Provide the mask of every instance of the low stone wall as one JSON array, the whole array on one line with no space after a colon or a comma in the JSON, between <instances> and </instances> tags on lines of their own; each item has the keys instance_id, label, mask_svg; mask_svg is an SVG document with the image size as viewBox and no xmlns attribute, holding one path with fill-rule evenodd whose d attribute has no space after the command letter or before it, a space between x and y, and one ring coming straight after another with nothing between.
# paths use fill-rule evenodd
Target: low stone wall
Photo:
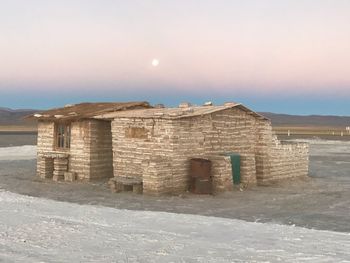
<instances>
[{"instance_id":1,"label":"low stone wall","mask_svg":"<svg viewBox=\"0 0 350 263\"><path fill-rule=\"evenodd\" d=\"M306 143L282 142L278 140L276 136L271 131L270 140L266 140L266 145L260 149L256 156L257 168L257 176L258 184L268 184L285 179L299 177L304 177L308 175L309 153L309 145Z\"/></svg>"},{"instance_id":2,"label":"low stone wall","mask_svg":"<svg viewBox=\"0 0 350 263\"><path fill-rule=\"evenodd\" d=\"M265 178L258 183L272 182L295 177L304 177L308 175L308 164L309 148L308 144L304 143L290 143L286 144L279 144L269 150L268 162L270 166L269 173Z\"/></svg>"}]
</instances>

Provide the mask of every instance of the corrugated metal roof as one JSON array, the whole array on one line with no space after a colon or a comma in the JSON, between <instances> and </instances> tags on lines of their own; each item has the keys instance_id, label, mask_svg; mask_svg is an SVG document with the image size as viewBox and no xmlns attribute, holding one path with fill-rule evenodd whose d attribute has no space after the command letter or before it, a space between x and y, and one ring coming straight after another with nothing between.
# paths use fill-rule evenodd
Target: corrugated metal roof
<instances>
[{"instance_id":1,"label":"corrugated metal roof","mask_svg":"<svg viewBox=\"0 0 350 263\"><path fill-rule=\"evenodd\" d=\"M241 104L229 104L231 105L213 106L198 106L183 108L159 108L145 109L129 111L106 113L99 115L97 115L93 118L102 119L127 118L147 118L170 119L178 119L205 115L224 110L234 108L238 108L258 118L268 120L267 118L249 109Z\"/></svg>"},{"instance_id":2,"label":"corrugated metal roof","mask_svg":"<svg viewBox=\"0 0 350 263\"><path fill-rule=\"evenodd\" d=\"M98 115L120 111L130 110L137 109L151 108L148 102L117 102L115 103L83 103L71 105L67 105L66 107L52 109L31 115L27 117L28 119L51 120L75 120L82 119L91 118Z\"/></svg>"}]
</instances>

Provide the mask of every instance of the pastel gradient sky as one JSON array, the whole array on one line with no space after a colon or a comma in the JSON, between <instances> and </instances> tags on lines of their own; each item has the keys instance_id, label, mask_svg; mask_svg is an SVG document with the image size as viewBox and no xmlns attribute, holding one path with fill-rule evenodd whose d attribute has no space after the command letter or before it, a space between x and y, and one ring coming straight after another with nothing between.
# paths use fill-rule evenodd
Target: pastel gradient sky
<instances>
[{"instance_id":1,"label":"pastel gradient sky","mask_svg":"<svg viewBox=\"0 0 350 263\"><path fill-rule=\"evenodd\" d=\"M19 108L44 108L85 101L105 101L148 100L153 103L176 105L182 101L190 101L198 104L208 100L218 103L229 101L240 101L255 110L302 114L329 114L350 115L350 0L310 0L306 1L286 0L152 0L58 0L1 0L0 13L0 106ZM151 63L153 58L159 59L160 65L154 68Z\"/></svg>"}]
</instances>

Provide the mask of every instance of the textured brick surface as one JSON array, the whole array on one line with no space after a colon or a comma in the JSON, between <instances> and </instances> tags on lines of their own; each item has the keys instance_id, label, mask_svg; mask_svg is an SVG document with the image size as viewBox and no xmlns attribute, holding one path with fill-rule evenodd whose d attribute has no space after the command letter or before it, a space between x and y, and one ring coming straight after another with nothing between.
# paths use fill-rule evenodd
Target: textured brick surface
<instances>
[{"instance_id":1,"label":"textured brick surface","mask_svg":"<svg viewBox=\"0 0 350 263\"><path fill-rule=\"evenodd\" d=\"M56 157L49 154L56 151L54 144L54 122L39 121L38 130L38 154L37 175L43 178L52 177L51 173L60 179L68 171L76 174L78 179L87 180L110 177L123 178L138 178L143 184L143 192L147 194L175 194L188 191L190 158L206 158L212 161L212 171L214 191L218 192L232 190L232 170L230 159L222 154L233 152L241 154L241 181L244 186L249 186L259 184L266 184L276 181L293 177L308 175L308 145L303 143L287 144L280 142L274 134L269 121L238 108L230 108L208 114L175 119L158 117L151 118L133 117L116 117L112 122L100 120L82 120L71 123L71 147L66 152L68 161L65 165L63 160L55 162Z\"/></svg>"},{"instance_id":2,"label":"textured brick surface","mask_svg":"<svg viewBox=\"0 0 350 263\"><path fill-rule=\"evenodd\" d=\"M58 152L62 152L62 149L56 149L54 141L55 133L54 129L55 125L53 122L46 122L40 121L38 127L38 156L37 173L39 177L46 178L50 177L50 162L48 156L52 157L55 161L53 162L55 179L60 179L64 177L64 172L68 171L76 174L78 179L85 180L113 177L112 160L112 143L110 122L98 120L82 120L71 123L71 144L70 148L63 151L67 156L67 161L66 165L68 166L65 170L57 160L58 156L53 156Z\"/></svg>"},{"instance_id":3,"label":"textured brick surface","mask_svg":"<svg viewBox=\"0 0 350 263\"><path fill-rule=\"evenodd\" d=\"M308 172L308 146L304 144L285 145L278 141L272 131L270 122L256 117L239 109L233 108L205 115L178 119L146 118L131 118L123 117L115 118L112 122L112 128L114 163L114 175L120 177L142 177L144 192L149 194L180 193L188 189L190 159L196 157L207 158L213 162L213 179L215 191L224 191L232 189L232 168L229 158L221 154L232 152L241 154L241 182L246 186L299 176L306 176ZM139 131L140 136L132 130Z\"/></svg>"}]
</instances>

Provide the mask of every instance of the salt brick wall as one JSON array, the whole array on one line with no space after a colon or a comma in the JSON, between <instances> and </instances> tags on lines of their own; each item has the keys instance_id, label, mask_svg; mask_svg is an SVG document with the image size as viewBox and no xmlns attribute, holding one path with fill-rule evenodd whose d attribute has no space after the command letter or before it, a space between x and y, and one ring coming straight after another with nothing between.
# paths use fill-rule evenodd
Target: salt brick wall
<instances>
[{"instance_id":1,"label":"salt brick wall","mask_svg":"<svg viewBox=\"0 0 350 263\"><path fill-rule=\"evenodd\" d=\"M69 155L68 170L76 173L79 179L87 180L100 178L113 177L112 162L112 143L110 122L95 120L82 120L71 123L71 142L70 149L66 151ZM43 156L44 152L51 152L55 150L54 146L55 132L55 126L54 122L44 122L40 121L38 125L38 153L37 174L44 178L44 168L45 162Z\"/></svg>"},{"instance_id":2,"label":"salt brick wall","mask_svg":"<svg viewBox=\"0 0 350 263\"><path fill-rule=\"evenodd\" d=\"M306 143L284 143L279 141L273 131L271 125L261 122L259 126L259 141L257 147L256 159L257 165L257 177L259 185L274 182L283 179L306 176L308 175L309 153L309 145Z\"/></svg>"},{"instance_id":3,"label":"salt brick wall","mask_svg":"<svg viewBox=\"0 0 350 263\"><path fill-rule=\"evenodd\" d=\"M234 152L241 154L241 181L247 185L254 185L257 181L262 182L307 174L308 150L306 145L296 145L290 146L282 145L273 134L269 121L259 119L248 113L237 108L233 108L202 116L169 120L165 119L117 118L112 123L114 176L137 177L143 177L144 185L144 193L178 193L187 190L190 164L189 159L195 157L217 156L223 153ZM230 190L232 186L232 176L229 158L211 157L213 164L214 187L216 191ZM132 128L146 131L146 136L130 138L128 131Z\"/></svg>"},{"instance_id":4,"label":"salt brick wall","mask_svg":"<svg viewBox=\"0 0 350 263\"><path fill-rule=\"evenodd\" d=\"M215 192L219 192L230 191L233 189L233 185L232 170L231 161L230 157L226 156L215 155L213 156L209 156L206 158L212 161L212 166L211 170L213 179L213 187L215 191Z\"/></svg>"},{"instance_id":5,"label":"salt brick wall","mask_svg":"<svg viewBox=\"0 0 350 263\"><path fill-rule=\"evenodd\" d=\"M93 179L108 178L113 177L112 137L111 132L111 125L110 121L91 120L89 123L89 135L87 139L89 143L85 150L88 152L90 161L89 163L90 169L89 179Z\"/></svg>"},{"instance_id":6,"label":"salt brick wall","mask_svg":"<svg viewBox=\"0 0 350 263\"><path fill-rule=\"evenodd\" d=\"M83 121L71 122L71 143L69 151L70 156L69 157L69 166L68 171L76 173L78 178L82 180L83 179L90 179L90 162L89 153L87 150L90 142L89 139L89 120L81 120Z\"/></svg>"},{"instance_id":7,"label":"salt brick wall","mask_svg":"<svg viewBox=\"0 0 350 263\"><path fill-rule=\"evenodd\" d=\"M244 111L234 108L198 117L192 117L189 119L181 119L174 122L175 129L175 133L179 135L179 143L175 145L174 150L178 155L182 156L182 160L179 160L179 166L183 166L182 177L186 172L188 175L189 165L188 159L194 156L219 155L226 153L233 152L241 154L241 181L246 184L256 185L255 158L255 146L257 138L257 119Z\"/></svg>"},{"instance_id":8,"label":"salt brick wall","mask_svg":"<svg viewBox=\"0 0 350 263\"><path fill-rule=\"evenodd\" d=\"M47 151L52 151L54 146L54 124L53 122L49 122L39 121L38 123L38 127L37 148L37 175L40 177L44 178L48 175L45 174L46 169L45 168L48 164L43 157L43 153Z\"/></svg>"},{"instance_id":9,"label":"salt brick wall","mask_svg":"<svg viewBox=\"0 0 350 263\"><path fill-rule=\"evenodd\" d=\"M178 193L187 190L190 158L232 152L238 152L242 154L242 182L256 184L255 169L255 143L257 139L256 118L239 109L231 109L208 115L174 120L160 119L123 118L115 119L112 123L113 146L114 152L114 176L138 177L143 176L145 193ZM229 158L224 158L221 162L223 166L222 171L226 178L215 173L221 169L214 164L214 182L218 185L217 190L230 188L226 182L232 181L231 168L227 164ZM126 130L133 127L143 128L148 131L147 138L126 138Z\"/></svg>"},{"instance_id":10,"label":"salt brick wall","mask_svg":"<svg viewBox=\"0 0 350 263\"><path fill-rule=\"evenodd\" d=\"M49 151L53 149L54 145L54 123L52 122L39 122L38 125L38 129L37 148L38 148L37 152L40 153L44 152L45 151Z\"/></svg>"},{"instance_id":11,"label":"salt brick wall","mask_svg":"<svg viewBox=\"0 0 350 263\"><path fill-rule=\"evenodd\" d=\"M144 160L142 164L143 172L140 174L143 175L143 192L147 194L159 194L174 193L174 168L172 165L171 159L168 157L157 155L155 156L151 156L148 160Z\"/></svg>"},{"instance_id":12,"label":"salt brick wall","mask_svg":"<svg viewBox=\"0 0 350 263\"><path fill-rule=\"evenodd\" d=\"M83 120L71 123L71 146L69 152L70 156L69 161L69 171L77 173L78 178L84 180L100 179L103 178L113 177L112 162L112 143L110 122L97 120Z\"/></svg>"},{"instance_id":13,"label":"salt brick wall","mask_svg":"<svg viewBox=\"0 0 350 263\"><path fill-rule=\"evenodd\" d=\"M123 118L112 121L113 155L113 162L114 176L127 177L143 177L143 182L144 192L155 192L164 193L169 192L169 187L163 187L162 181L166 181L171 188L173 177L173 170L171 165L173 153L172 147L173 127L171 120L165 120L161 119L156 121L152 119L134 119ZM147 138L142 134L135 134L136 137L130 137L130 133L128 132L130 128L144 128L147 132Z\"/></svg>"}]
</instances>

